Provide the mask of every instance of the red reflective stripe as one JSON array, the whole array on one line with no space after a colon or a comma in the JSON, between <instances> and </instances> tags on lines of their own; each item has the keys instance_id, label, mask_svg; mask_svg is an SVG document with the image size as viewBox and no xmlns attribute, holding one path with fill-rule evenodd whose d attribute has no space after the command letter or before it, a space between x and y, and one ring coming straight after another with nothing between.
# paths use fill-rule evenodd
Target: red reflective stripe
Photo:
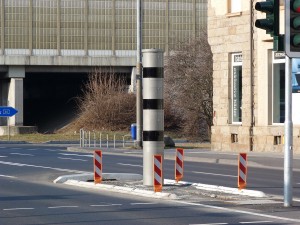
<instances>
[{"instance_id":1,"label":"red reflective stripe","mask_svg":"<svg viewBox=\"0 0 300 225\"><path fill-rule=\"evenodd\" d=\"M247 170L246 167L243 166L245 165L240 164L240 169L245 175Z\"/></svg>"},{"instance_id":2,"label":"red reflective stripe","mask_svg":"<svg viewBox=\"0 0 300 225\"><path fill-rule=\"evenodd\" d=\"M99 162L95 160L95 166L101 170L102 168L102 164Z\"/></svg>"},{"instance_id":3,"label":"red reflective stripe","mask_svg":"<svg viewBox=\"0 0 300 225\"><path fill-rule=\"evenodd\" d=\"M160 168L158 168L155 164L154 166L154 170L157 174L161 176L161 172L162 172Z\"/></svg>"},{"instance_id":4,"label":"red reflective stripe","mask_svg":"<svg viewBox=\"0 0 300 225\"><path fill-rule=\"evenodd\" d=\"M181 161L178 157L177 159L177 163L182 169L183 165L183 161Z\"/></svg>"}]
</instances>

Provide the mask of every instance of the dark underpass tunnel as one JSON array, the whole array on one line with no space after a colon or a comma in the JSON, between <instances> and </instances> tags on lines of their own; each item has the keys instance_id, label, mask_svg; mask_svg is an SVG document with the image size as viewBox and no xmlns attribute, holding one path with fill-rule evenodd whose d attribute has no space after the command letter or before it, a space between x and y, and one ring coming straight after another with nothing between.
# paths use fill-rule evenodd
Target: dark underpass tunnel
<instances>
[{"instance_id":1,"label":"dark underpass tunnel","mask_svg":"<svg viewBox=\"0 0 300 225\"><path fill-rule=\"evenodd\" d=\"M52 133L70 123L76 116L78 112L78 108L76 98L82 96L84 85L87 81L88 77L87 73L29 73L24 80L24 126L38 126L38 132L45 133Z\"/></svg>"}]
</instances>

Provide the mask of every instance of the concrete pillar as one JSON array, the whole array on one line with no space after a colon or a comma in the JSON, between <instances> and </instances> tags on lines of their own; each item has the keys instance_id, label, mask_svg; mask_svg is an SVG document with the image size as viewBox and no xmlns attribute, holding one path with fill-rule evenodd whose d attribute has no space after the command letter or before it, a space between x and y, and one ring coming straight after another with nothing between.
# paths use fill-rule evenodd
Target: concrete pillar
<instances>
[{"instance_id":1,"label":"concrete pillar","mask_svg":"<svg viewBox=\"0 0 300 225\"><path fill-rule=\"evenodd\" d=\"M8 76L10 79L10 81L8 89L8 105L18 110L18 113L14 116L9 118L9 124L12 126L23 126L23 78L25 78L25 67L23 66L9 66L8 72Z\"/></svg>"},{"instance_id":2,"label":"concrete pillar","mask_svg":"<svg viewBox=\"0 0 300 225\"><path fill-rule=\"evenodd\" d=\"M8 97L8 93L9 79L0 79L0 106L7 106ZM0 117L0 126L6 126L7 124L7 119L4 117Z\"/></svg>"},{"instance_id":3,"label":"concrete pillar","mask_svg":"<svg viewBox=\"0 0 300 225\"><path fill-rule=\"evenodd\" d=\"M132 68L131 77L131 82L129 90L129 93L136 93L136 67L134 67Z\"/></svg>"},{"instance_id":4,"label":"concrete pillar","mask_svg":"<svg viewBox=\"0 0 300 225\"><path fill-rule=\"evenodd\" d=\"M12 126L23 126L23 78L11 78L9 87L8 98L8 105L18 110L18 113L14 116L9 118L9 124Z\"/></svg>"},{"instance_id":5,"label":"concrete pillar","mask_svg":"<svg viewBox=\"0 0 300 225\"><path fill-rule=\"evenodd\" d=\"M153 171L153 157L157 154L162 155L162 158L164 158L164 102L163 92L164 78L163 57L164 55L162 50L158 49L144 49L143 52L143 121L143 185L153 185L153 178L155 175Z\"/></svg>"}]
</instances>

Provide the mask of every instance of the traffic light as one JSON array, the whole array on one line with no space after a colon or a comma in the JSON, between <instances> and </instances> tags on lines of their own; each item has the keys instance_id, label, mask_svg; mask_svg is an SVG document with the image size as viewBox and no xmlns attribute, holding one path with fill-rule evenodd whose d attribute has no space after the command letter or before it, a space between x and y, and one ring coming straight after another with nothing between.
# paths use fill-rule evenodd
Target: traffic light
<instances>
[{"instance_id":1,"label":"traffic light","mask_svg":"<svg viewBox=\"0 0 300 225\"><path fill-rule=\"evenodd\" d=\"M257 19L255 22L255 26L258 28L266 30L266 33L271 35L272 37L275 36L279 36L279 0L268 0L261 2L257 2L255 5L255 9L261 12L267 13L266 14L266 18L264 19Z\"/></svg>"},{"instance_id":2,"label":"traffic light","mask_svg":"<svg viewBox=\"0 0 300 225\"><path fill-rule=\"evenodd\" d=\"M291 1L286 1L286 10L285 27L286 31L285 32L286 39L285 40L286 50L286 54L290 57L300 57L300 0L289 0Z\"/></svg>"}]
</instances>

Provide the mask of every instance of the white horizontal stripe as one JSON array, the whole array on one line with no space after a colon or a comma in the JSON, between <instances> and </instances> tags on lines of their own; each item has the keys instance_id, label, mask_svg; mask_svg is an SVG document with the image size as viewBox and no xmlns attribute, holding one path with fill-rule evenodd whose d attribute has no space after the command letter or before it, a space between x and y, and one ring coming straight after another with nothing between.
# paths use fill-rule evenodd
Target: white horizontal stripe
<instances>
[{"instance_id":1,"label":"white horizontal stripe","mask_svg":"<svg viewBox=\"0 0 300 225\"><path fill-rule=\"evenodd\" d=\"M50 209L63 208L76 208L79 206L55 206L51 207L47 207Z\"/></svg>"},{"instance_id":2,"label":"white horizontal stripe","mask_svg":"<svg viewBox=\"0 0 300 225\"><path fill-rule=\"evenodd\" d=\"M59 168L52 167L42 166L35 165L25 164L10 162L0 161L0 164L2 164L14 166L18 166L23 167L23 166L28 167L41 168L46 169L50 169L60 171L68 172L83 173L87 173L87 171L72 170Z\"/></svg>"},{"instance_id":3,"label":"white horizontal stripe","mask_svg":"<svg viewBox=\"0 0 300 225\"><path fill-rule=\"evenodd\" d=\"M28 156L35 156L31 154L15 153L11 153L9 154L15 155Z\"/></svg>"},{"instance_id":4,"label":"white horizontal stripe","mask_svg":"<svg viewBox=\"0 0 300 225\"><path fill-rule=\"evenodd\" d=\"M0 177L13 178L18 178L14 176L3 175L0 174Z\"/></svg>"},{"instance_id":5,"label":"white horizontal stripe","mask_svg":"<svg viewBox=\"0 0 300 225\"><path fill-rule=\"evenodd\" d=\"M126 166L139 167L144 167L141 165L131 164L118 163L116 164Z\"/></svg>"},{"instance_id":6,"label":"white horizontal stripe","mask_svg":"<svg viewBox=\"0 0 300 225\"><path fill-rule=\"evenodd\" d=\"M92 153L91 155L83 155L77 154L63 153L59 153L57 154L68 156L75 156L84 157L88 157L92 158L93 157Z\"/></svg>"},{"instance_id":7,"label":"white horizontal stripe","mask_svg":"<svg viewBox=\"0 0 300 225\"><path fill-rule=\"evenodd\" d=\"M132 205L153 205L158 203L129 203Z\"/></svg>"},{"instance_id":8,"label":"white horizontal stripe","mask_svg":"<svg viewBox=\"0 0 300 225\"><path fill-rule=\"evenodd\" d=\"M191 225L226 225L229 223L207 223L205 224L188 224Z\"/></svg>"},{"instance_id":9,"label":"white horizontal stripe","mask_svg":"<svg viewBox=\"0 0 300 225\"><path fill-rule=\"evenodd\" d=\"M62 157L58 157L58 159L68 160L79 161L86 161L88 160L81 159L67 158Z\"/></svg>"},{"instance_id":10,"label":"white horizontal stripe","mask_svg":"<svg viewBox=\"0 0 300 225\"><path fill-rule=\"evenodd\" d=\"M218 176L231 177L237 178L237 176L231 175L219 174L211 173L201 172L193 171L191 172L196 173L208 175Z\"/></svg>"},{"instance_id":11,"label":"white horizontal stripe","mask_svg":"<svg viewBox=\"0 0 300 225\"><path fill-rule=\"evenodd\" d=\"M0 156L0 158L4 158L8 156Z\"/></svg>"},{"instance_id":12,"label":"white horizontal stripe","mask_svg":"<svg viewBox=\"0 0 300 225\"><path fill-rule=\"evenodd\" d=\"M35 208L9 208L8 209L4 209L2 210L7 211L20 210L32 210Z\"/></svg>"},{"instance_id":13,"label":"white horizontal stripe","mask_svg":"<svg viewBox=\"0 0 300 225\"><path fill-rule=\"evenodd\" d=\"M122 206L122 204L104 204L102 205L89 205L92 207L105 207L118 206Z\"/></svg>"},{"instance_id":14,"label":"white horizontal stripe","mask_svg":"<svg viewBox=\"0 0 300 225\"><path fill-rule=\"evenodd\" d=\"M251 222L238 222L241 224L258 224L267 223L271 223L274 221L253 221Z\"/></svg>"}]
</instances>

